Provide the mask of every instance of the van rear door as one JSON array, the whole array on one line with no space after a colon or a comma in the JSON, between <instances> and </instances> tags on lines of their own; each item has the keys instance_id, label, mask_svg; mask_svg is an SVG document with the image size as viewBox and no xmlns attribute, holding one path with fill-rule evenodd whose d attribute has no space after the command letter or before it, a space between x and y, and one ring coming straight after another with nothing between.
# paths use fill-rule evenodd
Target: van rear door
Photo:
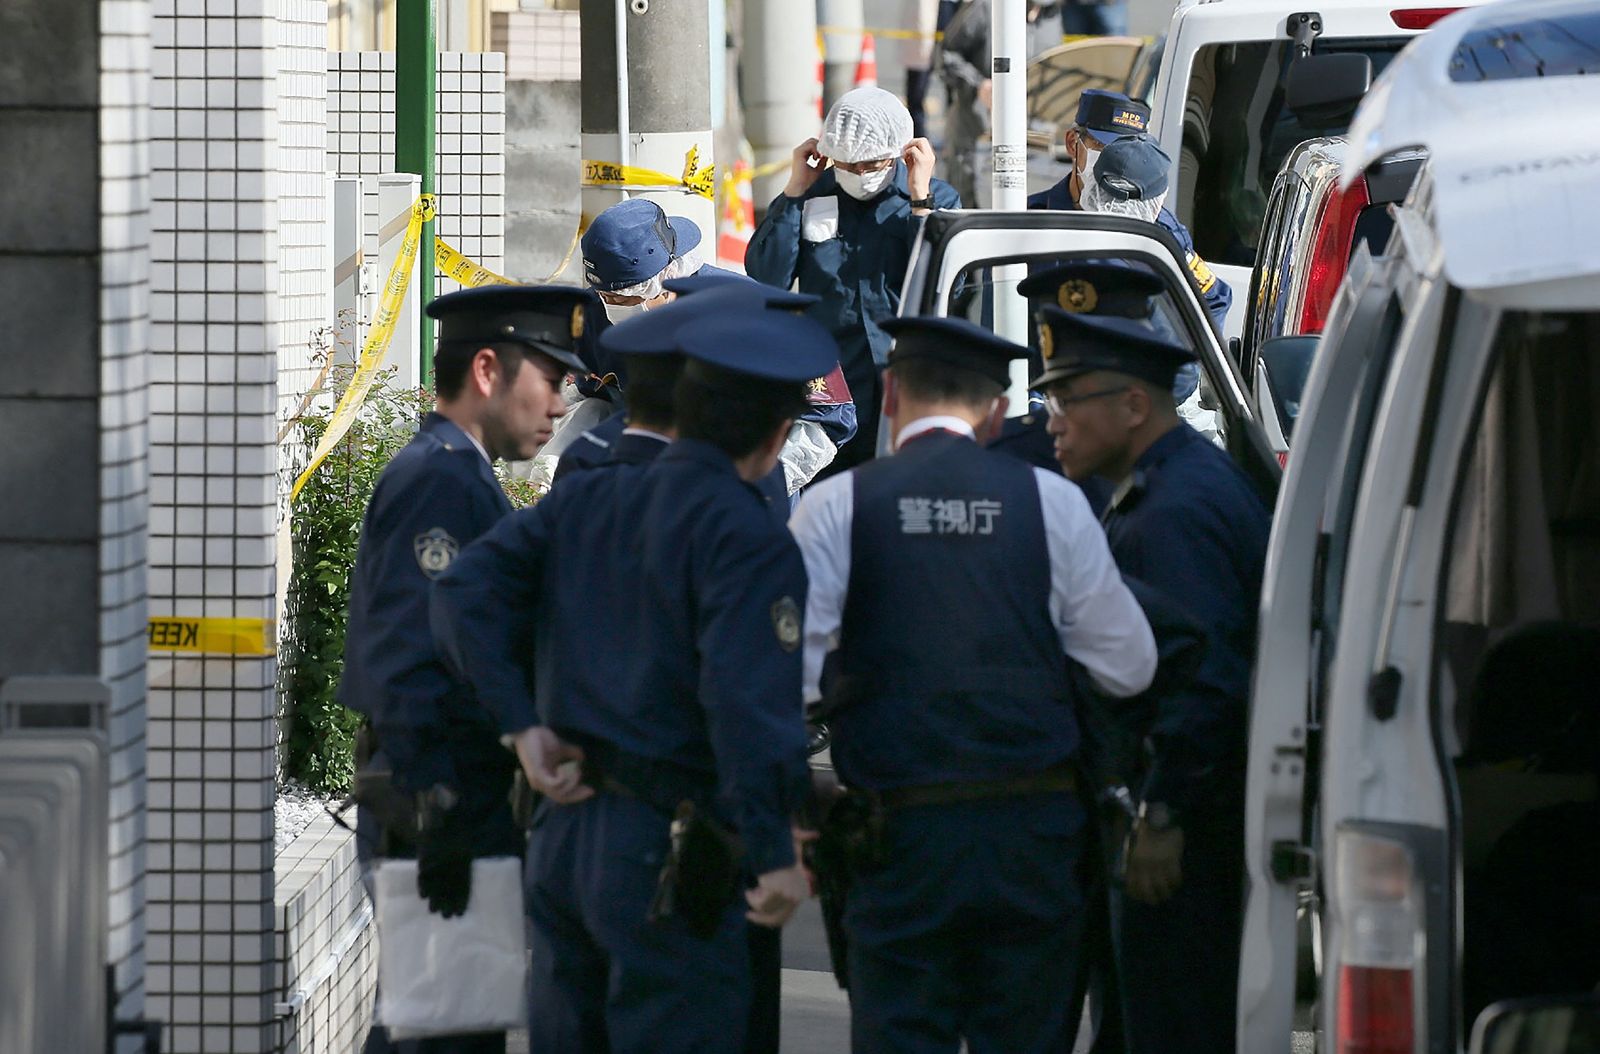
<instances>
[{"instance_id":1,"label":"van rear door","mask_svg":"<svg viewBox=\"0 0 1600 1054\"><path fill-rule=\"evenodd\" d=\"M1282 472L1264 436L1238 368L1224 350L1185 265L1182 251L1168 233L1156 225L1113 215L1078 212L965 210L933 213L925 221L902 290L901 315L959 315L989 326L996 310L1016 295L1016 283L1027 271L1025 265L1039 268L1073 260L1120 261L1158 276L1168 289L1157 303L1157 318L1174 336L1196 350L1202 373L1215 402L1225 446L1271 502Z\"/></svg>"},{"instance_id":2,"label":"van rear door","mask_svg":"<svg viewBox=\"0 0 1600 1054\"><path fill-rule=\"evenodd\" d=\"M1320 918L1317 822L1323 695L1335 639L1350 526L1376 414L1403 316L1387 273L1396 265L1361 252L1354 260L1309 377L1296 430L1297 444L1279 498L1266 560L1249 738L1246 828L1247 893L1239 991L1239 1051L1279 1053L1290 1045L1299 964L1320 949L1302 947L1298 936L1307 929L1314 940Z\"/></svg>"}]
</instances>

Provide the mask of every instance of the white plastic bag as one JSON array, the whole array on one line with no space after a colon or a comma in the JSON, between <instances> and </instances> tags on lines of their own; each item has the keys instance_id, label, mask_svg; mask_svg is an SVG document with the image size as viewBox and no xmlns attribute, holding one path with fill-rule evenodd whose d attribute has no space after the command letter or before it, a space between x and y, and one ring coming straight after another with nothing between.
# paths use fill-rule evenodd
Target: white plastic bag
<instances>
[{"instance_id":1,"label":"white plastic bag","mask_svg":"<svg viewBox=\"0 0 1600 1054\"><path fill-rule=\"evenodd\" d=\"M431 1035L499 1031L525 1027L526 950L520 861L512 856L473 860L470 901L464 915L448 919L431 912L417 891L416 860L385 860L379 865L375 878L375 900L379 942L377 1022L387 1027L392 1041Z\"/></svg>"}]
</instances>

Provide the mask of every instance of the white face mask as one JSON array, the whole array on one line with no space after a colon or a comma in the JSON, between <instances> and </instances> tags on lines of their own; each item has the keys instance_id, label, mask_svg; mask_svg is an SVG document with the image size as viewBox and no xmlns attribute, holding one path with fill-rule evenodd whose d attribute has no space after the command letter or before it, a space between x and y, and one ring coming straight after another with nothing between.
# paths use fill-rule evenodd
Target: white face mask
<instances>
[{"instance_id":1,"label":"white face mask","mask_svg":"<svg viewBox=\"0 0 1600 1054\"><path fill-rule=\"evenodd\" d=\"M1079 174L1081 180L1086 186L1092 183L1094 169L1102 151L1085 146L1085 163Z\"/></svg>"},{"instance_id":2,"label":"white face mask","mask_svg":"<svg viewBox=\"0 0 1600 1054\"><path fill-rule=\"evenodd\" d=\"M853 173L836 167L834 171L838 185L845 193L858 200L865 201L875 197L884 191L892 181L895 171L895 166L891 165L881 170L862 174Z\"/></svg>"},{"instance_id":3,"label":"white face mask","mask_svg":"<svg viewBox=\"0 0 1600 1054\"><path fill-rule=\"evenodd\" d=\"M603 303L604 310L609 321L616 324L647 310L644 304L626 305L617 305L609 303Z\"/></svg>"}]
</instances>

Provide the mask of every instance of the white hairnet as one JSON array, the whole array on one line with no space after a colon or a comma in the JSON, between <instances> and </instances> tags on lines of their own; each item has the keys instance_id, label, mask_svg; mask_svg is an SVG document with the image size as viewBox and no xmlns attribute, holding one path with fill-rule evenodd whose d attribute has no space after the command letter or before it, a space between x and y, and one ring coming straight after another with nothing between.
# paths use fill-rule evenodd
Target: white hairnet
<instances>
[{"instance_id":1,"label":"white hairnet","mask_svg":"<svg viewBox=\"0 0 1600 1054\"><path fill-rule=\"evenodd\" d=\"M1155 222L1164 204L1167 194L1163 192L1155 198L1147 200L1122 199L1102 189L1097 179L1084 180L1080 206L1083 211L1127 216L1149 222Z\"/></svg>"},{"instance_id":2,"label":"white hairnet","mask_svg":"<svg viewBox=\"0 0 1600 1054\"><path fill-rule=\"evenodd\" d=\"M818 145L818 152L836 162L854 163L898 156L913 137L912 119L905 105L892 92L876 87L860 87L845 93L831 107L826 117Z\"/></svg>"},{"instance_id":3,"label":"white hairnet","mask_svg":"<svg viewBox=\"0 0 1600 1054\"><path fill-rule=\"evenodd\" d=\"M629 297L636 296L650 301L664 293L664 281L691 276L701 268L703 261L696 252L691 251L678 256L672 257L664 268L653 277L637 285L606 291L610 295Z\"/></svg>"}]
</instances>

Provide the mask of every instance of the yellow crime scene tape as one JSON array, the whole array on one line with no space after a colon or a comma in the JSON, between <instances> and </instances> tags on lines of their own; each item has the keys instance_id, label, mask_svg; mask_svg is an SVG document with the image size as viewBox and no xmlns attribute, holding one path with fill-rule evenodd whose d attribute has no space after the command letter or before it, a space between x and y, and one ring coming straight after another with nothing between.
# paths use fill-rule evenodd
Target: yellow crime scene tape
<instances>
[{"instance_id":1,"label":"yellow crime scene tape","mask_svg":"<svg viewBox=\"0 0 1600 1054\"><path fill-rule=\"evenodd\" d=\"M277 654L276 620L256 618L218 618L161 616L148 619L148 650L247 656L269 656Z\"/></svg>"},{"instance_id":2,"label":"yellow crime scene tape","mask_svg":"<svg viewBox=\"0 0 1600 1054\"><path fill-rule=\"evenodd\" d=\"M440 238L435 238L435 258L437 270L445 276L465 287L474 288L495 284L519 284L497 273L470 259Z\"/></svg>"},{"instance_id":3,"label":"yellow crime scene tape","mask_svg":"<svg viewBox=\"0 0 1600 1054\"><path fill-rule=\"evenodd\" d=\"M676 189L699 195L709 200L714 197L714 166L700 167L697 147L691 147L685 156L685 164L681 176L675 177L658 171L611 162L584 160L581 186L600 187L625 187L662 190Z\"/></svg>"},{"instance_id":4,"label":"yellow crime scene tape","mask_svg":"<svg viewBox=\"0 0 1600 1054\"><path fill-rule=\"evenodd\" d=\"M325 431L305 468L291 490L290 501L293 501L327 455L349 430L376 377L390 343L418 255L423 224L434 217L435 203L434 195L421 195L412 206L402 245L385 281L379 303L351 383L340 399Z\"/></svg>"}]
</instances>

